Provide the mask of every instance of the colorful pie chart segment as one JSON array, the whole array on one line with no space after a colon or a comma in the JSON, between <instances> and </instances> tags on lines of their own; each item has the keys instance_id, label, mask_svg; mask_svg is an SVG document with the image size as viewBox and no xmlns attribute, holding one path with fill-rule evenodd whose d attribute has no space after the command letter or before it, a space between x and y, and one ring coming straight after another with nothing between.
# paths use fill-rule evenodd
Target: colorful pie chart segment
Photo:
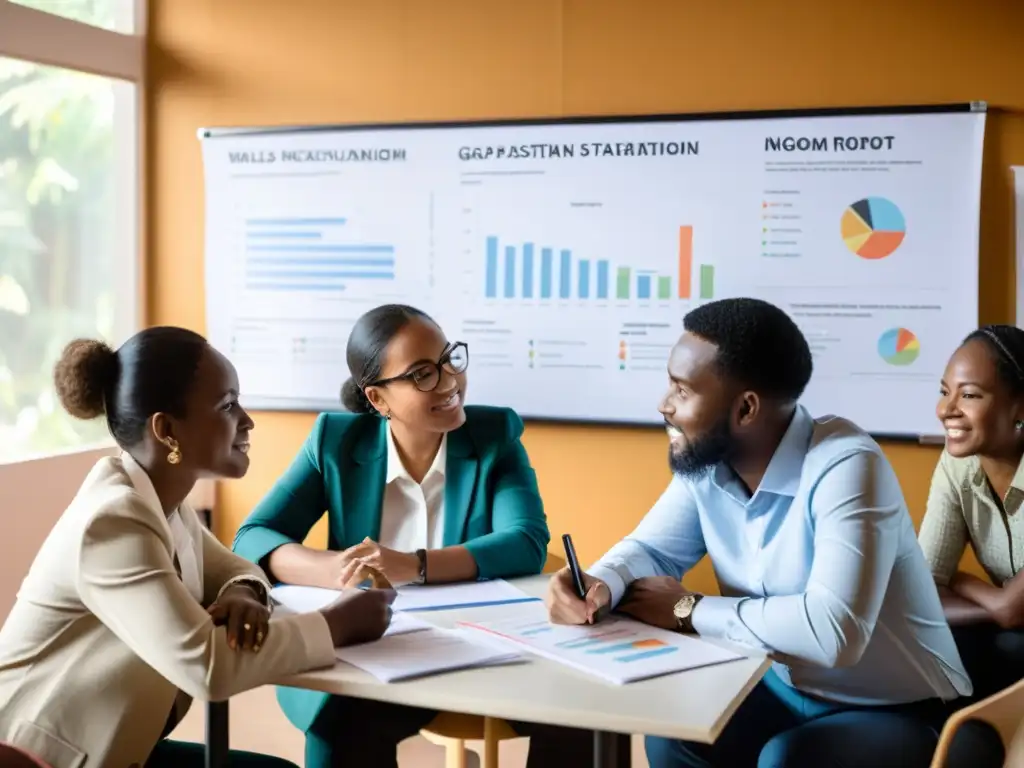
<instances>
[{"instance_id":1,"label":"colorful pie chart segment","mask_svg":"<svg viewBox=\"0 0 1024 768\"><path fill-rule=\"evenodd\" d=\"M906 226L904 216L898 207L888 199L880 197L868 197L854 203L844 211L841 221L841 233L848 250L865 259L882 259L892 254L901 244L906 234Z\"/></svg>"},{"instance_id":2,"label":"colorful pie chart segment","mask_svg":"<svg viewBox=\"0 0 1024 768\"><path fill-rule=\"evenodd\" d=\"M916 336L910 331L904 328L893 328L882 334L878 341L877 349L880 356L886 362L891 365L900 366L910 365L917 359L920 353L920 343Z\"/></svg>"}]
</instances>

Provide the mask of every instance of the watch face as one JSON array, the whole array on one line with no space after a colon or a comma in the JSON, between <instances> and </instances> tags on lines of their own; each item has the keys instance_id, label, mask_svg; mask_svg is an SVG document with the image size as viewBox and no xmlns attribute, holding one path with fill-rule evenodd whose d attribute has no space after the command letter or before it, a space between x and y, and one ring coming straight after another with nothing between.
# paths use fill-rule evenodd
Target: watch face
<instances>
[{"instance_id":1,"label":"watch face","mask_svg":"<svg viewBox=\"0 0 1024 768\"><path fill-rule=\"evenodd\" d=\"M673 614L678 618L686 618L693 610L696 601L692 595L686 595L679 600L674 607Z\"/></svg>"}]
</instances>

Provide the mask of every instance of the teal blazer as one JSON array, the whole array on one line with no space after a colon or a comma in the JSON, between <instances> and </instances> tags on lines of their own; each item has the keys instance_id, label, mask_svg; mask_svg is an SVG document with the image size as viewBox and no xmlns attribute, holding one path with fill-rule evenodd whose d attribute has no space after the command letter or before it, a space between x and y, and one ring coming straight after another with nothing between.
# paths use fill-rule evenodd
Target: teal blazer
<instances>
[{"instance_id":1,"label":"teal blazer","mask_svg":"<svg viewBox=\"0 0 1024 768\"><path fill-rule=\"evenodd\" d=\"M540 573L544 565L550 536L535 475L520 439L524 424L511 409L467 405L465 425L448 434L444 500L443 546L463 545L475 557L480 579L511 577ZM275 549L287 543L301 543L326 510L328 517L328 549L341 551L367 538L378 541L387 468L386 422L377 415L332 413L320 415L294 462L238 530L233 546L235 552L270 572L266 560ZM305 732L311 726L330 694L280 687L277 697L291 722Z\"/></svg>"}]
</instances>

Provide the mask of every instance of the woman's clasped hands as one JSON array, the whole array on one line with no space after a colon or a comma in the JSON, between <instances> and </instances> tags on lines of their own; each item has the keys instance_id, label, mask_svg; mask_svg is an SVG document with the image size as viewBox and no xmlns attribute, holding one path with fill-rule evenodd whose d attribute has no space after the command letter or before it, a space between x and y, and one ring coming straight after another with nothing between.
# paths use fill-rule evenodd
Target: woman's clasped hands
<instances>
[{"instance_id":1,"label":"woman's clasped hands","mask_svg":"<svg viewBox=\"0 0 1024 768\"><path fill-rule=\"evenodd\" d=\"M339 553L334 560L333 566L335 570L332 581L340 589L356 587L369 580L374 587L389 587L393 584L400 584L415 580L419 573L419 558L413 553L404 553L383 546L366 537L362 542Z\"/></svg>"}]
</instances>

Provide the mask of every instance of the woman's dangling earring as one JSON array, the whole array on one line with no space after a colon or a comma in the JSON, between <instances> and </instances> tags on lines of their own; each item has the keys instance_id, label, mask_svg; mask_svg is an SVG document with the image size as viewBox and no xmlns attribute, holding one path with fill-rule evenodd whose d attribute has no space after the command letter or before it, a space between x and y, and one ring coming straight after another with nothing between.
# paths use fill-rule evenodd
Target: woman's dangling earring
<instances>
[{"instance_id":1,"label":"woman's dangling earring","mask_svg":"<svg viewBox=\"0 0 1024 768\"><path fill-rule=\"evenodd\" d=\"M386 413L384 415L385 420L390 421L392 418L392 416L390 412Z\"/></svg>"},{"instance_id":2,"label":"woman's dangling earring","mask_svg":"<svg viewBox=\"0 0 1024 768\"><path fill-rule=\"evenodd\" d=\"M182 456L179 445L172 439L168 439L166 444L170 449L166 459L169 464L173 465L177 465L181 462Z\"/></svg>"}]
</instances>

